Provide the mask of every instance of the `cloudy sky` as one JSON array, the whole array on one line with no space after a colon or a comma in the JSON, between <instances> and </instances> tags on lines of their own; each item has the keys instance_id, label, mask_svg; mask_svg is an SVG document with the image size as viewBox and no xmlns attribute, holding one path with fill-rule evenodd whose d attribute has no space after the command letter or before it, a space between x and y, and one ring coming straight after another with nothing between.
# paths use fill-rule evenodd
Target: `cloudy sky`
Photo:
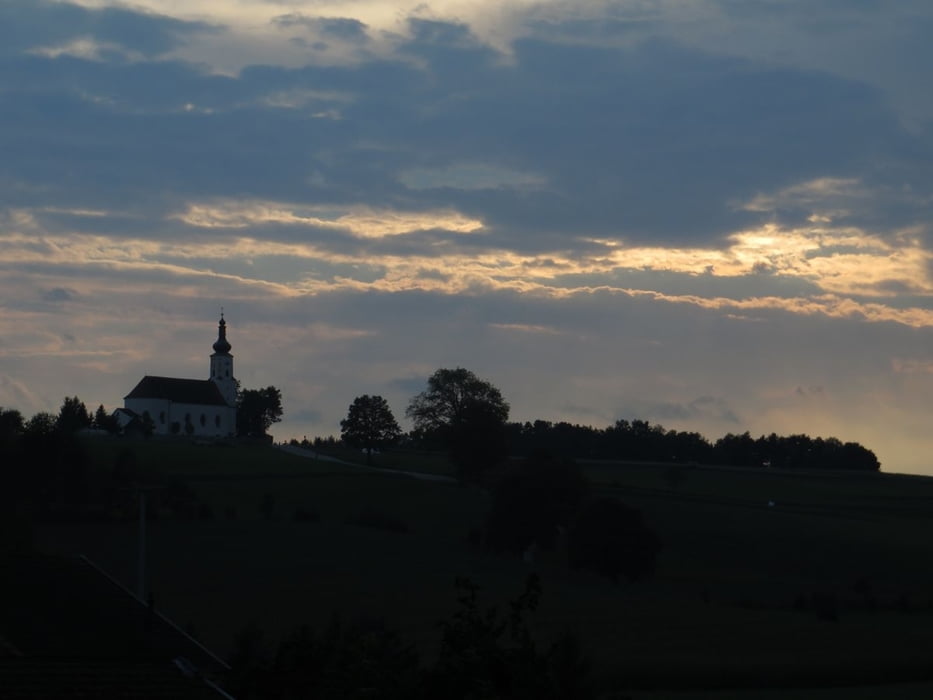
<instances>
[{"instance_id":1,"label":"cloudy sky","mask_svg":"<svg viewBox=\"0 0 933 700\"><path fill-rule=\"evenodd\" d=\"M238 377L247 388L275 385L283 391L286 419L274 429L276 439L334 434L355 395L382 394L401 420L407 402L437 367L465 366L502 389L516 420L565 420L603 427L620 418L640 418L717 438L728 432L831 435L873 448L886 471L933 473L933 88L933 5L926 0L558 0L391 2L385 0L3 0L0 9L0 404L27 413L57 409L66 394L115 408L143 374L206 378L220 307L225 309Z\"/></svg>"}]
</instances>

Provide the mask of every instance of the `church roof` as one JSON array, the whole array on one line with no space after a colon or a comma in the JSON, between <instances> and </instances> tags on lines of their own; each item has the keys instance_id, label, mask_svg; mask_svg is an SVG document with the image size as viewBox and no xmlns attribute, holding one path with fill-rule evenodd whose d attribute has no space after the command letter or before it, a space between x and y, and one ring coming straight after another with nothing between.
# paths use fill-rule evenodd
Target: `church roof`
<instances>
[{"instance_id":1,"label":"church roof","mask_svg":"<svg viewBox=\"0 0 933 700\"><path fill-rule=\"evenodd\" d=\"M146 375L124 399L158 399L167 400L177 403L224 406L228 405L216 384L210 380L201 380L152 376Z\"/></svg>"}]
</instances>

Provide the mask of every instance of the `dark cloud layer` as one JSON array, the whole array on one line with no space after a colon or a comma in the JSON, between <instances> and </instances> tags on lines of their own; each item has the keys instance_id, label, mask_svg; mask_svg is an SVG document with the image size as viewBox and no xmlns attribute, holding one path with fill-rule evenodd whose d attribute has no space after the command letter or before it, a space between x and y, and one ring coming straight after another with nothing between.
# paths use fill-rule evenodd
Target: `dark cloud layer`
<instances>
[{"instance_id":1,"label":"dark cloud layer","mask_svg":"<svg viewBox=\"0 0 933 700\"><path fill-rule=\"evenodd\" d=\"M0 61L6 104L0 120L0 146L5 154L0 176L23 185L17 192L6 190L7 205L31 203L22 193L35 186L34 202L52 193L63 204L110 207L121 201L158 208L165 199L225 196L267 198L298 202L355 203L422 209L451 206L484 221L502 247L555 249L568 237L609 236L634 241L693 241L706 246L725 233L778 214L795 223L812 213L804 208L748 213L736 205L756 195L822 176L857 178L878 186L894 175L893 187L929 188L933 175L917 154L930 151L930 144L903 132L877 92L864 85L822 74L720 57L657 39L625 48L602 48L532 39L517 42L510 63L477 41L463 25L415 19L396 59L372 59L359 65L299 68L252 67L233 78L205 74L199 67L177 62L94 61L65 56L50 58L22 53L29 47L59 42L86 30L103 41L120 40L156 56L205 26L127 10L86 10L68 4L7 5L4 26L18 37ZM535 177L537 185L514 188L502 183L488 188L421 187L416 193L403 185L403 174L413 168L444 168L479 161ZM346 38L364 30L359 21L286 15L281 24L311 23L322 31ZM907 224L928 213L929 202L892 196L892 206L876 208ZM272 94L307 94L300 108L276 107Z\"/></svg>"},{"instance_id":2,"label":"dark cloud layer","mask_svg":"<svg viewBox=\"0 0 933 700\"><path fill-rule=\"evenodd\" d=\"M150 57L162 55L186 41L194 34L216 31L216 27L203 22L184 21L165 16L154 15L120 7L89 9L73 4L46 0L6 0L0 7L0 55L17 55L24 51L40 48L56 48L76 39L91 38L101 43L111 44Z\"/></svg>"}]
</instances>

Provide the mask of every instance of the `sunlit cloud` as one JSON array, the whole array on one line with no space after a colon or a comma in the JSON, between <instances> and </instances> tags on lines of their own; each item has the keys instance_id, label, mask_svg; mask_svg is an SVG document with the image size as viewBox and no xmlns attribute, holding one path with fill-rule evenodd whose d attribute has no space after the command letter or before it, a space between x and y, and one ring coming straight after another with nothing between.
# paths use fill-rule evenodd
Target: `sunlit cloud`
<instances>
[{"instance_id":1,"label":"sunlit cloud","mask_svg":"<svg viewBox=\"0 0 933 700\"><path fill-rule=\"evenodd\" d=\"M202 228L245 228L260 224L274 224L312 226L349 231L352 235L364 238L378 238L435 229L461 233L472 233L482 229L484 223L451 210L424 212L406 212L372 209L361 205L348 211L340 211L332 207L291 205L282 203L266 202L243 203L225 202L213 204L193 204L184 212L173 217L189 225Z\"/></svg>"},{"instance_id":2,"label":"sunlit cloud","mask_svg":"<svg viewBox=\"0 0 933 700\"><path fill-rule=\"evenodd\" d=\"M270 204L248 204L238 207L191 207L177 219L201 228L241 231L245 234L231 238L169 242L77 234L63 235L7 234L0 237L5 265L32 265L51 275L56 268L106 268L130 286L131 276L145 270L167 275L178 293L187 293L180 279L226 279L243 287L264 288L268 294L290 296L338 290L396 292L417 290L445 294L479 293L483 290L506 291L558 299L604 291L745 315L778 310L793 314L894 322L914 327L933 326L933 311L917 307L891 307L879 301L907 290L918 296L933 294L927 269L931 256L909 235L884 240L852 229L830 230L819 228L785 231L773 226L732 235L725 249L626 248L610 241L601 241L608 252L569 255L552 252L532 254L492 248L465 251L449 243L437 251L394 253L367 251L364 277L354 274L361 264L357 252L335 252L321 244L268 241L246 236L255 225L272 223L331 227L365 239L401 235L417 230L476 230L481 224L452 212L417 214L359 211L327 218ZM660 279L656 290L620 285L614 278L627 270L674 273L689 280L710 277L748 281L747 293L731 297L667 291ZM822 292L811 296L782 296L754 294L754 281L763 274L805 279ZM306 259L310 272L293 279L252 276L247 267L264 258ZM248 266L235 274L219 270L238 259ZM584 284L567 284L575 276L589 280ZM516 329L544 331L518 323ZM217 270L204 263L215 259Z\"/></svg>"},{"instance_id":3,"label":"sunlit cloud","mask_svg":"<svg viewBox=\"0 0 933 700\"><path fill-rule=\"evenodd\" d=\"M739 205L740 209L756 212L770 212L780 208L794 207L801 208L824 208L827 202L844 198L850 199L864 197L868 192L856 178L839 178L823 177L790 186L772 194L759 193L749 201Z\"/></svg>"},{"instance_id":4,"label":"sunlit cloud","mask_svg":"<svg viewBox=\"0 0 933 700\"><path fill-rule=\"evenodd\" d=\"M57 207L43 207L40 211L44 213L63 214L79 217L96 218L104 218L114 215L110 211L98 209L63 208Z\"/></svg>"},{"instance_id":5,"label":"sunlit cloud","mask_svg":"<svg viewBox=\"0 0 933 700\"><path fill-rule=\"evenodd\" d=\"M515 323L494 323L489 326L499 330L513 332L535 334L561 334L560 330L556 328L542 325Z\"/></svg>"},{"instance_id":6,"label":"sunlit cloud","mask_svg":"<svg viewBox=\"0 0 933 700\"><path fill-rule=\"evenodd\" d=\"M628 293L638 296L647 295L659 300L682 304L690 304L707 309L726 310L733 309L745 311L780 311L805 316L817 315L841 319L854 319L869 322L892 322L916 328L933 327L933 310L919 307L903 308L894 308L876 303L864 303L851 299L828 295L807 298L763 297L751 297L739 300L719 297L709 298L687 295L667 295L651 291L629 290Z\"/></svg>"}]
</instances>

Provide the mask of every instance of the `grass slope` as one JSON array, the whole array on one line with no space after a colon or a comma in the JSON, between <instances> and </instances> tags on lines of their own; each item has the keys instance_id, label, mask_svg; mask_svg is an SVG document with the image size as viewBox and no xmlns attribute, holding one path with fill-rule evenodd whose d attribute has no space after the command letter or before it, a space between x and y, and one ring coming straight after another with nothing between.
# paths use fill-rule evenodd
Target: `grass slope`
<instances>
[{"instance_id":1,"label":"grass slope","mask_svg":"<svg viewBox=\"0 0 933 700\"><path fill-rule=\"evenodd\" d=\"M430 649L438 634L437 621L450 615L455 605L454 577L467 575L482 585L482 600L501 604L521 591L524 578L532 569L542 575L544 597L533 624L544 641L569 628L583 641L604 687L656 689L858 685L864 683L933 680L929 662L933 641L933 479L887 475L818 475L678 467L600 462L584 465L598 492L610 493L641 509L665 542L656 576L648 582L617 586L588 573L567 570L562 551L541 554L533 565L482 551L468 544L468 531L482 523L489 497L481 490L387 474L319 459L304 459L271 448L217 447L151 441L134 445L139 472L155 479L180 474L214 514L213 519L184 520L164 512L148 526L151 587L165 613L193 629L210 646L226 654L235 633L253 619L272 641L300 622L323 626L335 614L347 621L383 621ZM130 522L46 526L40 537L47 548L86 554L132 586L135 582L136 524ZM368 508L403 520L409 531L400 534L349 523ZM106 472L126 444L114 441L91 444L94 464ZM820 620L810 603L814 594L835 602L838 621ZM298 507L317 513L320 523L295 522ZM439 461L424 457L409 466L437 473ZM403 459L381 454L378 466L407 467Z\"/></svg>"}]
</instances>

